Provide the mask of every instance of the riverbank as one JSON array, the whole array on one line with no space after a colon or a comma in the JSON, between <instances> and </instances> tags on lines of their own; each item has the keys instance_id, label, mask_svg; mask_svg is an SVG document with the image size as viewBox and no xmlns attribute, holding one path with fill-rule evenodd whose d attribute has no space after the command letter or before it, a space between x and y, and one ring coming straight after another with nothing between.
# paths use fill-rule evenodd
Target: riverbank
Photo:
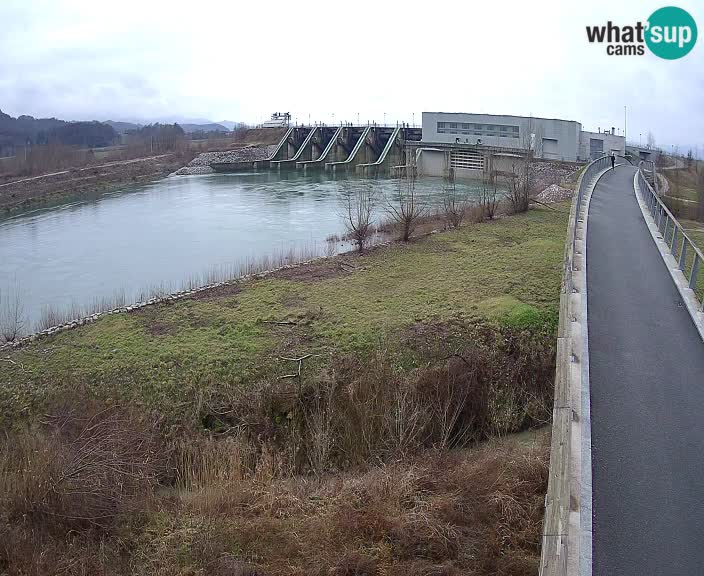
<instances>
[{"instance_id":1,"label":"riverbank","mask_svg":"<svg viewBox=\"0 0 704 576\"><path fill-rule=\"evenodd\" d=\"M537 571L543 501L547 480L547 440L545 435L511 436L550 421L555 334L568 206L559 203L554 211L544 208L354 255L334 257L123 314L115 314L0 355L0 411L7 457L0 464L0 539L9 544L0 553L0 566L12 572L39 565L38 573L49 573L57 565L78 565L109 574L145 573L338 574L462 574L528 574ZM85 449L90 449L91 473L65 485L56 481ZM130 465L116 470L92 455L104 453ZM49 497L36 486L55 485Z\"/></svg>"},{"instance_id":2,"label":"riverbank","mask_svg":"<svg viewBox=\"0 0 704 576\"><path fill-rule=\"evenodd\" d=\"M60 200L62 197L109 191L130 184L141 184L160 179L176 170L192 157L173 154L166 154L157 156L114 162L83 168L66 170L50 174L13 181L0 185L0 209L5 211L26 209L47 202Z\"/></svg>"},{"instance_id":3,"label":"riverbank","mask_svg":"<svg viewBox=\"0 0 704 576\"><path fill-rule=\"evenodd\" d=\"M229 161L229 157L255 158L266 157L273 146L282 138L284 130L280 128L266 129L249 129L237 134L235 138L214 139L190 142L179 152L131 159L100 163L83 167L75 167L47 174L0 183L0 211L20 210L59 200L64 197L107 192L132 184L142 184L161 179L178 171L182 174L212 173L209 164L221 157Z\"/></svg>"}]
</instances>

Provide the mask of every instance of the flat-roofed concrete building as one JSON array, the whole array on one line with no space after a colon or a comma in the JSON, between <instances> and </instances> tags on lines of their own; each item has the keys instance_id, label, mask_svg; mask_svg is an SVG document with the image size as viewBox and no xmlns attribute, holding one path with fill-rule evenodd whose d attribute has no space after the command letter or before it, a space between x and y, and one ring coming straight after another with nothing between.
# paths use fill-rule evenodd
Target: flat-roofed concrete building
<instances>
[{"instance_id":1,"label":"flat-roofed concrete building","mask_svg":"<svg viewBox=\"0 0 704 576\"><path fill-rule=\"evenodd\" d=\"M426 175L443 175L451 167L459 177L479 177L486 173L507 170L517 157L530 151L537 159L573 162L587 161L604 154L614 153L623 155L625 150L624 138L611 132L583 132L581 123L570 120L504 115L434 112L422 112L422 140L418 149L417 158L419 172Z\"/></svg>"},{"instance_id":2,"label":"flat-roofed concrete building","mask_svg":"<svg viewBox=\"0 0 704 576\"><path fill-rule=\"evenodd\" d=\"M612 127L611 131L597 132L581 131L580 148L578 158L585 161L595 159L606 154L614 154L623 156L625 153L625 137L614 134L614 130Z\"/></svg>"}]
</instances>

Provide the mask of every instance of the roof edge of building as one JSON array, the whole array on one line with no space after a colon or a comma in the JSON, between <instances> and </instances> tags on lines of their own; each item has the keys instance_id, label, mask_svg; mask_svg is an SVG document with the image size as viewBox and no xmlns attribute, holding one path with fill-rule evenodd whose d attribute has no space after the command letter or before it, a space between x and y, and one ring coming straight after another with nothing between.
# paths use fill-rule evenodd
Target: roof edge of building
<instances>
[{"instance_id":1,"label":"roof edge of building","mask_svg":"<svg viewBox=\"0 0 704 576\"><path fill-rule=\"evenodd\" d=\"M508 114L495 114L471 112L454 112L432 111L423 111L422 114L437 114L460 115L469 115L482 116L501 117L512 118L529 119L544 120L568 122L578 124L581 126L581 122L574 120L570 120L559 118L550 118L535 116L523 116Z\"/></svg>"}]
</instances>

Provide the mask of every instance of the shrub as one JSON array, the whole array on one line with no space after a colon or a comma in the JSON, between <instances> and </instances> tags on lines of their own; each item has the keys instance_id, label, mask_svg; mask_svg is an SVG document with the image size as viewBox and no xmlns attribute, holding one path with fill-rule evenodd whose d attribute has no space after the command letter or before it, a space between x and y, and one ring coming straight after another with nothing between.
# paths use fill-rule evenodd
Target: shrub
<instances>
[{"instance_id":1,"label":"shrub","mask_svg":"<svg viewBox=\"0 0 704 576\"><path fill-rule=\"evenodd\" d=\"M83 404L48 417L40 429L19 431L5 438L0 461L0 490L3 507L12 519L24 518L40 529L58 533L68 530L79 532L108 529L118 516L147 497L163 471L164 457L151 426L118 407L98 409Z\"/></svg>"}]
</instances>

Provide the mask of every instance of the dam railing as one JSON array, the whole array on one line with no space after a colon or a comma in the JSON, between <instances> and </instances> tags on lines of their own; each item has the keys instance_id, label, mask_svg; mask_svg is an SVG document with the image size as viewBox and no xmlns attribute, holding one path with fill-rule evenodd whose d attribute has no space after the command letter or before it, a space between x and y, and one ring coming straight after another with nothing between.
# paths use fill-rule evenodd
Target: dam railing
<instances>
[{"instance_id":1,"label":"dam railing","mask_svg":"<svg viewBox=\"0 0 704 576\"><path fill-rule=\"evenodd\" d=\"M668 249L677 262L678 268L684 275L689 287L694 293L699 311L704 311L704 256L701 250L690 238L683 227L665 204L647 178L649 166L655 176L654 167L648 165L653 162L641 161L637 174L638 186L639 191Z\"/></svg>"}]
</instances>

